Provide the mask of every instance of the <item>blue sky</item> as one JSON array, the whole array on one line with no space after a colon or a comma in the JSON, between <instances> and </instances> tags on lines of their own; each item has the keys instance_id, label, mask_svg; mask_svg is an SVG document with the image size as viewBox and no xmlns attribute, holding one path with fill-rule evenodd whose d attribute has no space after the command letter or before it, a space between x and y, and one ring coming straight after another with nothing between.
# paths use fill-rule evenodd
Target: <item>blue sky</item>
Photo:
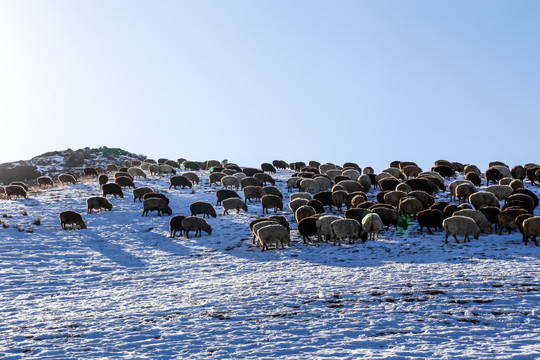
<instances>
[{"instance_id":1,"label":"blue sky","mask_svg":"<svg viewBox=\"0 0 540 360\"><path fill-rule=\"evenodd\" d=\"M0 0L0 118L3 136L0 142L0 162L26 159L47 151L101 146L118 147L151 157L186 158L194 160L226 159L246 167L273 160L333 162L339 164L349 161L381 170L392 160L415 161L425 169L438 159L474 163L484 170L490 160L501 160L513 165L539 161L536 137L540 134L540 3L535 1L116 1L42 1Z\"/></svg>"}]
</instances>

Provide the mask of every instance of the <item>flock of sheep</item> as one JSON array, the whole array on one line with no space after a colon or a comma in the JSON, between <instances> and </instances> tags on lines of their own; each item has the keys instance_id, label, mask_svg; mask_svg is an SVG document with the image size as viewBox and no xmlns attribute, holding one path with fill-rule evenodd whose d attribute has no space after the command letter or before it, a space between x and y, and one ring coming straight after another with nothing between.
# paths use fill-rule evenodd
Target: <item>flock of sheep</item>
<instances>
[{"instance_id":1,"label":"flock of sheep","mask_svg":"<svg viewBox=\"0 0 540 360\"><path fill-rule=\"evenodd\" d=\"M279 160L261 164L260 168L242 168L235 164L215 161L197 162L184 160L148 159L143 162L136 160L126 162L122 168L112 163L105 169L90 167L82 169L83 176L97 178L103 194L87 198L87 212L112 209L112 204L106 196L123 197L127 187L133 190L133 201L143 202L143 217L151 211L172 215L168 197L148 187L135 187L134 179L150 176L168 176L170 188L191 188L205 178L209 187L216 188L216 206L222 206L224 216L233 210L248 212L247 202L260 202L264 215L250 222L249 229L253 235L253 243L263 249L290 246L291 222L296 222L297 231L305 243L316 241L330 241L335 245L345 242L374 240L384 227L408 227L412 221L417 221L421 231L441 228L445 229L445 244L451 234L457 243L460 235L465 242L484 233L520 230L525 246L530 238L537 246L536 236L540 235L540 217L532 215L539 201L535 193L525 187L524 182L534 186L540 179L540 165L532 163L510 167L500 162L492 162L483 174L476 165L438 160L430 171L424 171L412 162L395 161L377 175L370 166L362 169L355 163L346 163L341 166L329 163L321 164L316 161L287 163ZM195 236L201 236L203 231L211 236L212 228L205 218L218 216L213 204L198 200L190 205L191 216L177 215L169 220L170 237L195 232ZM59 214L61 228L86 229L86 224L81 214L74 211L64 211ZM0 189L7 199L26 196L28 188L23 182L14 182ZM286 181L288 198L277 187L273 175L279 170L288 169L292 172ZM58 176L60 184L76 184L79 177L73 173L63 173ZM40 187L54 186L53 178L42 176L36 179ZM435 200L436 193L449 191L449 196L437 196L449 201ZM283 200L288 201L289 211L284 209Z\"/></svg>"}]
</instances>

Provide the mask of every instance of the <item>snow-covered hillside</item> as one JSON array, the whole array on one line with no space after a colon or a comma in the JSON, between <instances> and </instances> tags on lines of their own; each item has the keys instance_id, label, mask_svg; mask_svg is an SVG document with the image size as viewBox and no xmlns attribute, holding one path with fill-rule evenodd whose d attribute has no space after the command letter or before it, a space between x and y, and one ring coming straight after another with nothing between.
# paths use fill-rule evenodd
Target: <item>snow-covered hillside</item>
<instances>
[{"instance_id":1,"label":"snow-covered hillside","mask_svg":"<svg viewBox=\"0 0 540 360\"><path fill-rule=\"evenodd\" d=\"M114 206L111 212L86 213L85 198L101 194L97 180L89 179L75 184L44 189L32 188L27 199L0 200L0 212L5 227L0 229L0 330L0 359L124 358L130 359L202 358L319 359L327 358L406 359L430 358L455 359L532 359L540 357L540 247L523 245L520 233L484 235L466 244L458 244L452 239L445 245L443 231L421 235L415 222L405 231L383 230L376 241L336 246L327 243L303 244L285 200L283 215L291 221L292 241L290 249L263 251L252 245L248 222L263 215L260 203L248 203L248 213L222 215L222 207L215 206L219 216L208 220L214 230L210 236L169 238L168 226L169 216L157 216L155 211L142 218L142 204L134 201L129 190L124 198L110 198ZM198 171L202 182L193 189L169 190L168 177L135 179L136 186L148 186L167 195L174 214L190 215L189 204L200 199L215 204L217 186L208 186L208 171ZM58 214L67 208L80 212L88 225L86 230L68 231L60 229ZM293 171L280 169L275 176L278 188L288 197L286 181ZM526 187L539 194L538 188L526 182ZM368 195L372 200L377 192L371 189ZM436 196L448 200L447 192Z\"/></svg>"}]
</instances>

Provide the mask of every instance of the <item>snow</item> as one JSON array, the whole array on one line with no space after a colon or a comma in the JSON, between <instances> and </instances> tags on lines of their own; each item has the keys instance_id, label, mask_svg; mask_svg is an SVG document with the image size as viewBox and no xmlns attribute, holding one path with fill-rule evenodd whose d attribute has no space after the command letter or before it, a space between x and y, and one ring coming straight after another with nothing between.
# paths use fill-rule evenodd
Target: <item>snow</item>
<instances>
[{"instance_id":1,"label":"snow","mask_svg":"<svg viewBox=\"0 0 540 360\"><path fill-rule=\"evenodd\" d=\"M519 233L483 235L469 243L457 244L451 237L445 246L443 231L421 235L415 222L406 232L383 231L375 241L337 246L325 243L304 246L293 221L291 248L263 252L253 245L247 223L263 214L260 203L248 203L248 211L221 216L222 208L216 205L218 217L208 219L213 229L211 236L169 238L168 216L157 216L156 211L142 218L142 204L134 201L128 189L124 199L112 198L113 211L87 214L85 201L88 196L101 195L97 179L49 189L32 189L28 199L0 200L1 219L9 228L0 228L0 306L1 320L0 359L120 358L125 359L194 358L324 359L329 358L404 359L432 358L453 359L531 359L540 357L540 248L531 244L524 246ZM199 200L215 203L217 186L208 186L208 172L200 171L201 184L191 189L168 190L168 178L136 179L136 186L149 186L170 196L173 214L189 215L189 203ZM80 211L89 229L69 232L60 228L58 214L65 209ZM286 180L293 172L281 169L276 176L277 184L287 199ZM293 220L285 202L282 214ZM526 187L538 194L538 188L527 183ZM447 192L438 194L439 199L448 199ZM372 200L377 192L372 189L368 195ZM38 216L42 225L33 225Z\"/></svg>"}]
</instances>

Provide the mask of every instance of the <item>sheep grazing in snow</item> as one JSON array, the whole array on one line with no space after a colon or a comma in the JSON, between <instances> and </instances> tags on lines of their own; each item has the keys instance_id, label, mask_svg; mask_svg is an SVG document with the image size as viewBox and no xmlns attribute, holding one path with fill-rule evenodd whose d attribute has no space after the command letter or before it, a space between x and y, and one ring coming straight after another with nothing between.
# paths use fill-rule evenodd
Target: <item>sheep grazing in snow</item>
<instances>
[{"instance_id":1,"label":"sheep grazing in snow","mask_svg":"<svg viewBox=\"0 0 540 360\"><path fill-rule=\"evenodd\" d=\"M526 171L524 167L520 165L515 165L511 170L511 176L513 179L517 179L522 181L526 176Z\"/></svg>"},{"instance_id":2,"label":"sheep grazing in snow","mask_svg":"<svg viewBox=\"0 0 540 360\"><path fill-rule=\"evenodd\" d=\"M261 202L263 210L263 214L266 213L264 212L269 213L268 209L273 208L275 213L278 210L283 210L283 202L281 198L279 196L271 194L262 195Z\"/></svg>"},{"instance_id":3,"label":"sheep grazing in snow","mask_svg":"<svg viewBox=\"0 0 540 360\"><path fill-rule=\"evenodd\" d=\"M539 199L537 195L530 190L529 189L521 188L520 189L514 190L513 194L521 193L529 196L533 199L535 209L539 204Z\"/></svg>"},{"instance_id":4,"label":"sheep grazing in snow","mask_svg":"<svg viewBox=\"0 0 540 360\"><path fill-rule=\"evenodd\" d=\"M462 199L464 202L468 201L469 196L477 192L477 190L474 186L474 185L467 183L462 183L464 184L459 184L455 189L455 194L453 194L457 197L458 201L458 204L461 204Z\"/></svg>"},{"instance_id":5,"label":"sheep grazing in snow","mask_svg":"<svg viewBox=\"0 0 540 360\"><path fill-rule=\"evenodd\" d=\"M297 225L299 234L302 236L304 244L311 243L310 236L318 236L318 233L316 223L320 216L315 214L314 216L310 216L301 220Z\"/></svg>"},{"instance_id":6,"label":"sheep grazing in snow","mask_svg":"<svg viewBox=\"0 0 540 360\"><path fill-rule=\"evenodd\" d=\"M147 216L149 211L157 211L159 217L163 213L165 213L169 215L172 215L172 211L170 207L168 206L168 202L163 199L159 198L148 198L143 200L143 211L142 216Z\"/></svg>"},{"instance_id":7,"label":"sheep grazing in snow","mask_svg":"<svg viewBox=\"0 0 540 360\"><path fill-rule=\"evenodd\" d=\"M303 198L307 200L311 200L312 198L311 194L310 194L306 192L297 192L299 193L294 193L290 195L289 196L289 201L292 201L297 198Z\"/></svg>"},{"instance_id":8,"label":"sheep grazing in snow","mask_svg":"<svg viewBox=\"0 0 540 360\"><path fill-rule=\"evenodd\" d=\"M312 207L315 211L317 214L321 214L325 212L323 204L319 200L313 199L310 200L309 199L306 205Z\"/></svg>"},{"instance_id":9,"label":"sheep grazing in snow","mask_svg":"<svg viewBox=\"0 0 540 360\"><path fill-rule=\"evenodd\" d=\"M396 186L395 190L397 191L401 191L407 193L407 194L413 191L412 189L408 184L404 183L400 183L400 184Z\"/></svg>"},{"instance_id":10,"label":"sheep grazing in snow","mask_svg":"<svg viewBox=\"0 0 540 360\"><path fill-rule=\"evenodd\" d=\"M383 225L386 226L386 230L388 230L389 226L392 225L397 228L397 222L400 216L399 212L395 208L391 208L380 206L375 207L371 207L370 210L372 213L377 214Z\"/></svg>"},{"instance_id":11,"label":"sheep grazing in snow","mask_svg":"<svg viewBox=\"0 0 540 360\"><path fill-rule=\"evenodd\" d=\"M325 215L320 217L316 220L316 226L318 238L319 241L323 240L326 241L331 240L332 236L330 225L334 220L338 220L343 218L335 215Z\"/></svg>"},{"instance_id":12,"label":"sheep grazing in snow","mask_svg":"<svg viewBox=\"0 0 540 360\"><path fill-rule=\"evenodd\" d=\"M262 196L272 194L270 195L275 195L283 199L283 195L279 190L279 189L274 186L265 186L261 188L261 192Z\"/></svg>"},{"instance_id":13,"label":"sheep grazing in snow","mask_svg":"<svg viewBox=\"0 0 540 360\"><path fill-rule=\"evenodd\" d=\"M480 229L473 219L463 216L452 216L443 220L443 227L445 230L445 244L449 243L448 242L448 236L451 234L458 244L460 242L457 237L457 235L464 236L464 242L470 241L470 235L473 235L475 239L478 239L480 233Z\"/></svg>"},{"instance_id":14,"label":"sheep grazing in snow","mask_svg":"<svg viewBox=\"0 0 540 360\"><path fill-rule=\"evenodd\" d=\"M356 208L351 208L353 209L349 209L344 212L344 218L348 218L357 220L360 224L362 221L363 217L372 212L366 209Z\"/></svg>"},{"instance_id":15,"label":"sheep grazing in snow","mask_svg":"<svg viewBox=\"0 0 540 360\"><path fill-rule=\"evenodd\" d=\"M341 240L342 241L348 240L349 244L354 243L356 239L360 238L363 234L364 230L361 224L357 220L353 219L339 219L334 221L330 224L331 234L333 241L333 245L339 244ZM363 242L366 240L364 238Z\"/></svg>"},{"instance_id":16,"label":"sheep grazing in snow","mask_svg":"<svg viewBox=\"0 0 540 360\"><path fill-rule=\"evenodd\" d=\"M12 196L14 196L26 198L27 196L27 191L22 186L18 185L6 185L4 189L7 199L11 199Z\"/></svg>"},{"instance_id":17,"label":"sheep grazing in snow","mask_svg":"<svg viewBox=\"0 0 540 360\"><path fill-rule=\"evenodd\" d=\"M491 181L495 184L497 184L500 179L504 177L503 176L499 169L492 167L491 167L487 169L484 175L488 186L490 182Z\"/></svg>"},{"instance_id":18,"label":"sheep grazing in snow","mask_svg":"<svg viewBox=\"0 0 540 360\"><path fill-rule=\"evenodd\" d=\"M122 199L124 197L122 189L119 184L113 183L107 183L102 186L103 197L106 197L106 195L114 195L114 197L118 196Z\"/></svg>"},{"instance_id":19,"label":"sheep grazing in snow","mask_svg":"<svg viewBox=\"0 0 540 360\"><path fill-rule=\"evenodd\" d=\"M133 178L139 177L141 178L145 178L147 177L146 174L141 168L137 167L129 167L127 173Z\"/></svg>"},{"instance_id":20,"label":"sheep grazing in snow","mask_svg":"<svg viewBox=\"0 0 540 360\"><path fill-rule=\"evenodd\" d=\"M236 189L237 189L240 187L240 183L237 177L236 177L232 175L227 175L221 178L221 183L224 188L227 189L230 187L232 191L233 187Z\"/></svg>"},{"instance_id":21,"label":"sheep grazing in snow","mask_svg":"<svg viewBox=\"0 0 540 360\"><path fill-rule=\"evenodd\" d=\"M115 183L119 185L121 187L135 188L135 185L131 177L122 176L115 178Z\"/></svg>"},{"instance_id":22,"label":"sheep grazing in snow","mask_svg":"<svg viewBox=\"0 0 540 360\"><path fill-rule=\"evenodd\" d=\"M503 228L507 230L508 234L510 234L512 229L517 229L515 221L516 217L523 214L529 214L526 210L520 207L510 207L500 212L498 216L499 220L499 235L502 235Z\"/></svg>"},{"instance_id":23,"label":"sheep grazing in snow","mask_svg":"<svg viewBox=\"0 0 540 360\"><path fill-rule=\"evenodd\" d=\"M93 196L95 197L91 197L87 198L86 202L87 206L87 213L91 214L93 209L94 210L98 210L103 209L111 211L113 206L111 202L106 198L105 197Z\"/></svg>"},{"instance_id":24,"label":"sheep grazing in snow","mask_svg":"<svg viewBox=\"0 0 540 360\"><path fill-rule=\"evenodd\" d=\"M269 163L262 163L261 166L261 170L265 172L270 172L275 174L276 172L276 167Z\"/></svg>"},{"instance_id":25,"label":"sheep grazing in snow","mask_svg":"<svg viewBox=\"0 0 540 360\"><path fill-rule=\"evenodd\" d=\"M342 207L346 202L348 193L348 192L344 190L338 190L336 191L332 191L332 199L333 203L337 208L340 212Z\"/></svg>"},{"instance_id":26,"label":"sheep grazing in snow","mask_svg":"<svg viewBox=\"0 0 540 360\"><path fill-rule=\"evenodd\" d=\"M153 189L149 187L139 187L134 189L133 190L133 199L134 203L138 198L139 202L142 202L142 199L145 194L153 192Z\"/></svg>"},{"instance_id":27,"label":"sheep grazing in snow","mask_svg":"<svg viewBox=\"0 0 540 360\"><path fill-rule=\"evenodd\" d=\"M199 184L200 180L197 174L193 172L183 172L185 173L180 174L190 180L193 184Z\"/></svg>"},{"instance_id":28,"label":"sheep grazing in snow","mask_svg":"<svg viewBox=\"0 0 540 360\"><path fill-rule=\"evenodd\" d=\"M493 193L493 194L497 197L498 201L504 201L512 194L513 190L510 186L506 185L500 185L496 184L496 185L487 186L485 190L487 192Z\"/></svg>"},{"instance_id":29,"label":"sheep grazing in snow","mask_svg":"<svg viewBox=\"0 0 540 360\"><path fill-rule=\"evenodd\" d=\"M407 194L407 193L402 191L396 190L392 190L394 191L388 191L388 192L384 194L383 199L384 199L384 203L389 204L393 206L397 206L402 198L408 195Z\"/></svg>"},{"instance_id":30,"label":"sheep grazing in snow","mask_svg":"<svg viewBox=\"0 0 540 360\"><path fill-rule=\"evenodd\" d=\"M186 234L186 238L189 238L189 231L195 231L195 237L202 236L202 231L205 231L209 235L211 235L212 231L210 224L203 218L195 216L189 216L182 220L181 224Z\"/></svg>"},{"instance_id":31,"label":"sheep grazing in snow","mask_svg":"<svg viewBox=\"0 0 540 360\"><path fill-rule=\"evenodd\" d=\"M263 187L263 183L259 179L252 177L248 177L250 176L243 178L240 180L240 184L242 188L249 186L260 186L261 188Z\"/></svg>"},{"instance_id":32,"label":"sheep grazing in snow","mask_svg":"<svg viewBox=\"0 0 540 360\"><path fill-rule=\"evenodd\" d=\"M47 176L41 176L37 178L37 182L38 182L40 188L43 185L45 188L48 184L49 185L52 187L54 186L53 181L51 177Z\"/></svg>"},{"instance_id":33,"label":"sheep grazing in snow","mask_svg":"<svg viewBox=\"0 0 540 360\"><path fill-rule=\"evenodd\" d=\"M437 209L428 209L420 211L417 215L417 218L420 229L421 235L423 227L427 228L429 234L432 234L431 228L441 228L444 217L443 213Z\"/></svg>"},{"instance_id":34,"label":"sheep grazing in snow","mask_svg":"<svg viewBox=\"0 0 540 360\"><path fill-rule=\"evenodd\" d=\"M378 234L383 225L381 219L378 214L372 213L365 215L362 221L362 225L367 233L368 233L368 239L374 241Z\"/></svg>"},{"instance_id":35,"label":"sheep grazing in snow","mask_svg":"<svg viewBox=\"0 0 540 360\"><path fill-rule=\"evenodd\" d=\"M275 224L265 226L260 228L257 232L257 237L262 250L269 249L269 245L275 245L276 249L277 249L280 243L284 250L285 245L290 246L290 236L285 227L279 224L275 223Z\"/></svg>"},{"instance_id":36,"label":"sheep grazing in snow","mask_svg":"<svg viewBox=\"0 0 540 360\"><path fill-rule=\"evenodd\" d=\"M239 198L229 198L222 201L222 205L223 209L224 209L223 214L224 215L228 214L228 210L232 210L233 209L237 211L237 213L240 213L240 210L244 210L246 213L248 210L248 208L246 204Z\"/></svg>"},{"instance_id":37,"label":"sheep grazing in snow","mask_svg":"<svg viewBox=\"0 0 540 360\"><path fill-rule=\"evenodd\" d=\"M222 201L229 198L240 198L240 196L235 192L237 191L225 189L220 189L222 190L218 190L216 193L217 200L216 205L221 205Z\"/></svg>"},{"instance_id":38,"label":"sheep grazing in snow","mask_svg":"<svg viewBox=\"0 0 540 360\"><path fill-rule=\"evenodd\" d=\"M399 201L399 206L398 208L400 213L404 215L409 215L413 217L414 218L416 218L417 213L423 210L423 207L421 201L414 197L405 197L407 198L402 198L400 202Z\"/></svg>"},{"instance_id":39,"label":"sheep grazing in snow","mask_svg":"<svg viewBox=\"0 0 540 360\"><path fill-rule=\"evenodd\" d=\"M161 193L152 192L148 192L143 195L142 198L143 201L150 198L159 198L165 200L168 205L170 201L168 197Z\"/></svg>"},{"instance_id":40,"label":"sheep grazing in snow","mask_svg":"<svg viewBox=\"0 0 540 360\"><path fill-rule=\"evenodd\" d=\"M252 220L249 224L249 228L253 236L252 242L258 247L259 246L259 242L257 238L257 233L259 229L265 226L270 225L277 223L277 220L268 218L266 217L262 217L264 218L259 218Z\"/></svg>"},{"instance_id":41,"label":"sheep grazing in snow","mask_svg":"<svg viewBox=\"0 0 540 360\"><path fill-rule=\"evenodd\" d=\"M190 204L190 206L191 216L195 216L199 214L203 214L203 218L212 216L210 217L216 218L216 212L214 207L210 203L201 201L197 201Z\"/></svg>"},{"instance_id":42,"label":"sheep grazing in snow","mask_svg":"<svg viewBox=\"0 0 540 360\"><path fill-rule=\"evenodd\" d=\"M108 180L109 180L107 175L103 174L102 174L98 176L98 182L100 186L102 186L108 182Z\"/></svg>"},{"instance_id":43,"label":"sheep grazing in snow","mask_svg":"<svg viewBox=\"0 0 540 360\"><path fill-rule=\"evenodd\" d=\"M312 196L314 197L313 198L320 201L323 205L324 206L328 206L331 212L333 204L332 193L331 191L321 191Z\"/></svg>"},{"instance_id":44,"label":"sheep grazing in snow","mask_svg":"<svg viewBox=\"0 0 540 360\"><path fill-rule=\"evenodd\" d=\"M295 176L294 176L287 179L287 190L288 192L292 192L292 190L296 188L296 189L300 190L300 183L302 179L302 178Z\"/></svg>"},{"instance_id":45,"label":"sheep grazing in snow","mask_svg":"<svg viewBox=\"0 0 540 360\"><path fill-rule=\"evenodd\" d=\"M472 218L479 227L481 231L487 234L493 234L493 228L491 224L484 214L478 210L464 209L456 212L451 216L464 216Z\"/></svg>"},{"instance_id":46,"label":"sheep grazing in snow","mask_svg":"<svg viewBox=\"0 0 540 360\"><path fill-rule=\"evenodd\" d=\"M385 178L378 181L378 185L381 191L390 191L395 190L396 186L400 184L400 182L396 179L392 177L388 178Z\"/></svg>"},{"instance_id":47,"label":"sheep grazing in snow","mask_svg":"<svg viewBox=\"0 0 540 360\"><path fill-rule=\"evenodd\" d=\"M69 210L65 210L67 211L62 211L59 215L60 222L62 229L67 230L67 225L71 225L72 230L77 228L77 227L81 229L86 229L87 228L86 224L82 218L82 216L77 212Z\"/></svg>"},{"instance_id":48,"label":"sheep grazing in snow","mask_svg":"<svg viewBox=\"0 0 540 360\"><path fill-rule=\"evenodd\" d=\"M466 178L464 179L470 181L476 186L480 186L481 184L481 177L477 174L476 173L471 171L472 172L467 173L464 178Z\"/></svg>"},{"instance_id":49,"label":"sheep grazing in snow","mask_svg":"<svg viewBox=\"0 0 540 360\"><path fill-rule=\"evenodd\" d=\"M537 246L538 246L538 242L536 241L536 237L540 235L540 217L537 216L530 218L523 221L522 225L523 231L523 236L524 244L527 245L528 239L530 236L533 243Z\"/></svg>"},{"instance_id":50,"label":"sheep grazing in snow","mask_svg":"<svg viewBox=\"0 0 540 360\"><path fill-rule=\"evenodd\" d=\"M245 202L248 202L246 201L252 202L251 199L255 199L255 201L259 200L262 198L262 194L261 187L257 186L248 186L242 189L245 197Z\"/></svg>"},{"instance_id":51,"label":"sheep grazing in snow","mask_svg":"<svg viewBox=\"0 0 540 360\"><path fill-rule=\"evenodd\" d=\"M176 190L177 186L181 186L183 190L185 187L192 188L193 185L191 181L187 178L182 175L173 175L169 180L170 182L169 191L173 186Z\"/></svg>"},{"instance_id":52,"label":"sheep grazing in snow","mask_svg":"<svg viewBox=\"0 0 540 360\"><path fill-rule=\"evenodd\" d=\"M475 193L470 195L469 198L469 203L473 205L475 209L479 210L480 209L485 206L489 206L500 207L499 201L495 195L493 193L489 192L477 192Z\"/></svg>"},{"instance_id":53,"label":"sheep grazing in snow","mask_svg":"<svg viewBox=\"0 0 540 360\"><path fill-rule=\"evenodd\" d=\"M259 179L265 186L268 182L269 183L273 186L275 186L275 180L269 174L265 173L257 173L253 175L253 177Z\"/></svg>"},{"instance_id":54,"label":"sheep grazing in snow","mask_svg":"<svg viewBox=\"0 0 540 360\"><path fill-rule=\"evenodd\" d=\"M96 169L92 167L87 167L83 169L83 176L98 176L98 173Z\"/></svg>"},{"instance_id":55,"label":"sheep grazing in snow","mask_svg":"<svg viewBox=\"0 0 540 360\"><path fill-rule=\"evenodd\" d=\"M312 216L316 214L315 210L310 206L306 205L303 205L298 208L294 213L295 218L296 222L298 222L307 217Z\"/></svg>"},{"instance_id":56,"label":"sheep grazing in snow","mask_svg":"<svg viewBox=\"0 0 540 360\"><path fill-rule=\"evenodd\" d=\"M480 176L481 174L481 172L477 166L473 164L469 164L464 167L464 173L466 174L470 172L473 172Z\"/></svg>"},{"instance_id":57,"label":"sheep grazing in snow","mask_svg":"<svg viewBox=\"0 0 540 360\"><path fill-rule=\"evenodd\" d=\"M314 193L318 192L320 190L320 186L318 182L316 180L308 178L307 178L300 180L300 188L303 192Z\"/></svg>"},{"instance_id":58,"label":"sheep grazing in snow","mask_svg":"<svg viewBox=\"0 0 540 360\"><path fill-rule=\"evenodd\" d=\"M71 174L65 173L63 173L58 176L58 180L63 184L76 184L77 182L76 178Z\"/></svg>"}]
</instances>

